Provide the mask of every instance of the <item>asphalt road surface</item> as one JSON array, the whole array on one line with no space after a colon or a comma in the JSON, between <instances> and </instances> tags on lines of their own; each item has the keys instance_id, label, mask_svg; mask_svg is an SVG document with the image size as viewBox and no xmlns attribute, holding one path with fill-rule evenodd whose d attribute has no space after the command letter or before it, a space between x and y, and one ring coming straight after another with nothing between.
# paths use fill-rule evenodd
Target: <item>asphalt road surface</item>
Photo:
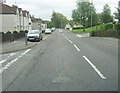
<instances>
[{"instance_id":1,"label":"asphalt road surface","mask_svg":"<svg viewBox=\"0 0 120 93\"><path fill-rule=\"evenodd\" d=\"M89 35L90 34L78 35L73 33L69 31L65 31L65 29L61 34L61 30L57 30L51 34L45 35L43 41L39 42L37 45L32 48L17 52L2 55L4 61L1 61L3 66L0 71L0 74L2 74L2 89L6 91L117 91L118 89L118 40L113 38L88 37Z\"/></svg>"}]
</instances>

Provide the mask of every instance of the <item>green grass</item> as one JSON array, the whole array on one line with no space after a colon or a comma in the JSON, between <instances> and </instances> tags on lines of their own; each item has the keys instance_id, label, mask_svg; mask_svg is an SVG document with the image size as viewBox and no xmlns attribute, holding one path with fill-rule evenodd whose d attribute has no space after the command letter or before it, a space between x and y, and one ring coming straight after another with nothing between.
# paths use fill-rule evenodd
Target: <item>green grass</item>
<instances>
[{"instance_id":1,"label":"green grass","mask_svg":"<svg viewBox=\"0 0 120 93\"><path fill-rule=\"evenodd\" d=\"M87 33L89 32L101 30L103 28L104 28L105 25L104 24L102 25L95 26L88 28L87 29L86 27L85 32L82 31L84 30L82 29L72 30L72 32L77 33L84 33L86 32Z\"/></svg>"}]
</instances>

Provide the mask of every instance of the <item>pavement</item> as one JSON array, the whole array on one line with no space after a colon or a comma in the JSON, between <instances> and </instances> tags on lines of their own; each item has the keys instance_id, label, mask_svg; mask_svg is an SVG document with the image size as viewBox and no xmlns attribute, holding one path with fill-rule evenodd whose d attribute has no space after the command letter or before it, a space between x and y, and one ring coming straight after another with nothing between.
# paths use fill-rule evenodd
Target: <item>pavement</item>
<instances>
[{"instance_id":1,"label":"pavement","mask_svg":"<svg viewBox=\"0 0 120 93\"><path fill-rule=\"evenodd\" d=\"M14 52L27 49L32 47L36 45L38 43L36 42L27 42L27 44L26 46L25 39L26 38L21 38L23 39L19 39L13 42L6 42L2 43L1 47L2 45L2 49L1 50L3 51L0 51L0 54L11 53L9 52Z\"/></svg>"}]
</instances>

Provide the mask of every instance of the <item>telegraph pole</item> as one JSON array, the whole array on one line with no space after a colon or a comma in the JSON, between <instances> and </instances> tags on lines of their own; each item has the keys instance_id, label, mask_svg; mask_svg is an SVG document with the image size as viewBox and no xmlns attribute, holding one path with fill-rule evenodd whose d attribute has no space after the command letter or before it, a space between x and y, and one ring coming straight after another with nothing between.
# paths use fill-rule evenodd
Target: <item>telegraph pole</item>
<instances>
[{"instance_id":1,"label":"telegraph pole","mask_svg":"<svg viewBox=\"0 0 120 93\"><path fill-rule=\"evenodd\" d=\"M91 0L91 28L93 24L92 21L93 17L92 19L92 8L93 0Z\"/></svg>"}]
</instances>

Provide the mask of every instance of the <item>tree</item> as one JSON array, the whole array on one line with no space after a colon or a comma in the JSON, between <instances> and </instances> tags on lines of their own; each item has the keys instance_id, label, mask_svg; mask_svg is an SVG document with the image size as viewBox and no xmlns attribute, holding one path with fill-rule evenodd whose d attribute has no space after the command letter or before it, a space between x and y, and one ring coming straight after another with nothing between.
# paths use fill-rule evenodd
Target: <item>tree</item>
<instances>
[{"instance_id":1,"label":"tree","mask_svg":"<svg viewBox=\"0 0 120 93\"><path fill-rule=\"evenodd\" d=\"M109 5L108 4L104 4L106 5L104 6L101 18L102 23L106 23L113 22L113 16L111 15L111 11Z\"/></svg>"},{"instance_id":2,"label":"tree","mask_svg":"<svg viewBox=\"0 0 120 93\"><path fill-rule=\"evenodd\" d=\"M117 11L118 12L114 13L116 19L118 19L119 24L120 22L120 2L119 0L118 5Z\"/></svg>"},{"instance_id":3,"label":"tree","mask_svg":"<svg viewBox=\"0 0 120 93\"><path fill-rule=\"evenodd\" d=\"M53 24L56 28L64 28L65 26L68 22L67 18L62 14L60 13L53 12L51 20Z\"/></svg>"},{"instance_id":4,"label":"tree","mask_svg":"<svg viewBox=\"0 0 120 93\"><path fill-rule=\"evenodd\" d=\"M47 27L50 28L54 27L53 23L50 21L45 20L45 21L42 22L45 24L47 24Z\"/></svg>"},{"instance_id":5,"label":"tree","mask_svg":"<svg viewBox=\"0 0 120 93\"><path fill-rule=\"evenodd\" d=\"M85 27L93 26L94 25L98 24L96 10L94 7L93 3L88 2L90 1L86 2L82 1L81 3L81 0L78 0L77 3L77 9L73 10L72 13L72 17L75 22L78 22Z\"/></svg>"},{"instance_id":6,"label":"tree","mask_svg":"<svg viewBox=\"0 0 120 93\"><path fill-rule=\"evenodd\" d=\"M76 9L72 11L72 17L74 21L79 23L80 21L80 16L77 10Z\"/></svg>"}]
</instances>

